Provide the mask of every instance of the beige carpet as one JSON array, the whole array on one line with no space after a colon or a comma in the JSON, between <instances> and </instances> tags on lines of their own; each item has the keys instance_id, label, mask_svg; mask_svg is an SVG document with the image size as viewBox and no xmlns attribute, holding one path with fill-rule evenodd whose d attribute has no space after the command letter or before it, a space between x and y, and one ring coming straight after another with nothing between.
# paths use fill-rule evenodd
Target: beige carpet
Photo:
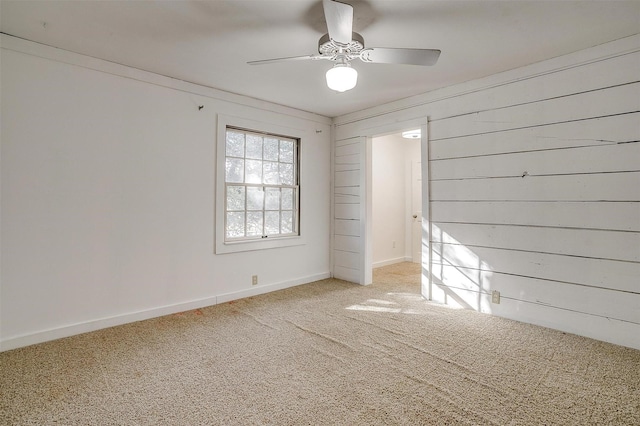
<instances>
[{"instance_id":1,"label":"beige carpet","mask_svg":"<svg viewBox=\"0 0 640 426\"><path fill-rule=\"evenodd\" d=\"M469 311L454 310L422 301L418 294L419 269L413 264L399 264L375 270L373 286L363 287L336 280L326 280L236 302L99 331L0 354L0 424L5 425L236 425L377 425L461 424L478 425L640 425L640 351Z\"/></svg>"}]
</instances>

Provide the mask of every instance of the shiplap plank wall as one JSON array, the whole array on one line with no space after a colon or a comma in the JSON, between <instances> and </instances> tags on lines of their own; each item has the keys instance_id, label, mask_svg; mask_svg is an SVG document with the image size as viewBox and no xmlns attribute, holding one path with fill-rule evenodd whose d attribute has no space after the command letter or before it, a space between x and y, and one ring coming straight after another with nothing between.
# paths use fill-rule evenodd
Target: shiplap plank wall
<instances>
[{"instance_id":1,"label":"shiplap plank wall","mask_svg":"<svg viewBox=\"0 0 640 426\"><path fill-rule=\"evenodd\" d=\"M361 214L364 197L361 177L364 167L363 163L365 146L362 142L362 138L352 138L336 141L335 148L333 190L334 194L333 241L333 275L338 278L353 282L360 283L363 273L363 235L362 231L363 221Z\"/></svg>"},{"instance_id":2,"label":"shiplap plank wall","mask_svg":"<svg viewBox=\"0 0 640 426\"><path fill-rule=\"evenodd\" d=\"M430 197L433 232L431 239L434 298L446 302L612 341L621 341L640 348L640 52L635 52L503 85L457 98L435 113L430 125ZM501 292L501 304L491 304L489 295L494 289Z\"/></svg>"},{"instance_id":3,"label":"shiplap plank wall","mask_svg":"<svg viewBox=\"0 0 640 426\"><path fill-rule=\"evenodd\" d=\"M640 349L640 281L638 236L640 232L640 35L633 36L478 80L452 86L336 118L335 136L338 140L360 135L380 135L412 127L418 122L429 121L429 141L423 149L423 176L430 176L424 188L423 211L432 231L432 242L423 244L423 295L465 307ZM491 290L501 291L501 304L491 303Z\"/></svg>"}]
</instances>

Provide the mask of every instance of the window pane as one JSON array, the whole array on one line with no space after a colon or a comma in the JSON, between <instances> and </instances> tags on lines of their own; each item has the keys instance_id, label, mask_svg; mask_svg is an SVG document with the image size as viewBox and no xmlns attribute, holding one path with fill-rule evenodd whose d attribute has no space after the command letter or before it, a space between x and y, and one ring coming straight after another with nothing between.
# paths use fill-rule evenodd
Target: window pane
<instances>
[{"instance_id":1,"label":"window pane","mask_svg":"<svg viewBox=\"0 0 640 426\"><path fill-rule=\"evenodd\" d=\"M279 234L280 214L278 211L265 211L265 234L270 235Z\"/></svg>"},{"instance_id":2,"label":"window pane","mask_svg":"<svg viewBox=\"0 0 640 426\"><path fill-rule=\"evenodd\" d=\"M264 137L264 159L272 161L278 161L279 157L279 143L278 139Z\"/></svg>"},{"instance_id":3,"label":"window pane","mask_svg":"<svg viewBox=\"0 0 640 426\"><path fill-rule=\"evenodd\" d=\"M258 160L246 160L246 172L245 183L262 183L262 161Z\"/></svg>"},{"instance_id":4,"label":"window pane","mask_svg":"<svg viewBox=\"0 0 640 426\"><path fill-rule=\"evenodd\" d=\"M262 188L248 187L247 190L247 210L263 210L263 206L264 192Z\"/></svg>"},{"instance_id":5,"label":"window pane","mask_svg":"<svg viewBox=\"0 0 640 426\"><path fill-rule=\"evenodd\" d=\"M264 165L264 176L263 176L265 184L279 184L279 179L278 163L274 162L266 162L265 160Z\"/></svg>"},{"instance_id":6,"label":"window pane","mask_svg":"<svg viewBox=\"0 0 640 426\"><path fill-rule=\"evenodd\" d=\"M282 140L280 142L280 162L291 163L293 162L294 152L294 145L292 141Z\"/></svg>"},{"instance_id":7,"label":"window pane","mask_svg":"<svg viewBox=\"0 0 640 426\"><path fill-rule=\"evenodd\" d=\"M245 188L242 186L227 186L227 211L244 211L245 207Z\"/></svg>"},{"instance_id":8,"label":"window pane","mask_svg":"<svg viewBox=\"0 0 640 426\"><path fill-rule=\"evenodd\" d=\"M244 176L244 160L240 159L230 158L226 158L226 165L225 182L243 182Z\"/></svg>"},{"instance_id":9,"label":"window pane","mask_svg":"<svg viewBox=\"0 0 640 426\"><path fill-rule=\"evenodd\" d=\"M280 163L279 165L280 171L279 176L280 174L280 181L282 185L294 185L294 169L293 164Z\"/></svg>"},{"instance_id":10,"label":"window pane","mask_svg":"<svg viewBox=\"0 0 640 426\"><path fill-rule=\"evenodd\" d=\"M265 193L265 210L280 210L280 188L266 188Z\"/></svg>"},{"instance_id":11,"label":"window pane","mask_svg":"<svg viewBox=\"0 0 640 426\"><path fill-rule=\"evenodd\" d=\"M285 210L293 209L294 207L293 200L293 196L294 190L291 188L282 188L281 192L282 202L282 209Z\"/></svg>"},{"instance_id":12,"label":"window pane","mask_svg":"<svg viewBox=\"0 0 640 426\"><path fill-rule=\"evenodd\" d=\"M282 211L281 214L281 233L284 234L293 233L293 212L291 211Z\"/></svg>"},{"instance_id":13,"label":"window pane","mask_svg":"<svg viewBox=\"0 0 640 426\"><path fill-rule=\"evenodd\" d=\"M245 137L243 133L238 133L230 131L227 131L226 138L226 155L236 157L244 157L244 143Z\"/></svg>"},{"instance_id":14,"label":"window pane","mask_svg":"<svg viewBox=\"0 0 640 426\"><path fill-rule=\"evenodd\" d=\"M247 236L259 236L263 235L263 211L259 211L255 212L247 212Z\"/></svg>"},{"instance_id":15,"label":"window pane","mask_svg":"<svg viewBox=\"0 0 640 426\"><path fill-rule=\"evenodd\" d=\"M244 212L227 212L227 216L226 233L227 238L237 238L244 237L244 219L245 215Z\"/></svg>"},{"instance_id":16,"label":"window pane","mask_svg":"<svg viewBox=\"0 0 640 426\"><path fill-rule=\"evenodd\" d=\"M225 156L218 161L224 162L225 172L224 193L225 213L224 220L226 228L223 234L225 239L234 240L259 240L267 235L276 238L282 235L290 235L299 233L298 214L298 191L295 186L298 182L298 151L299 141L284 136L266 135L256 131L246 131L229 127L226 131L224 148Z\"/></svg>"},{"instance_id":17,"label":"window pane","mask_svg":"<svg viewBox=\"0 0 640 426\"><path fill-rule=\"evenodd\" d=\"M260 136L249 134L247 134L246 139L246 158L257 159L262 159L262 154L263 138Z\"/></svg>"}]
</instances>

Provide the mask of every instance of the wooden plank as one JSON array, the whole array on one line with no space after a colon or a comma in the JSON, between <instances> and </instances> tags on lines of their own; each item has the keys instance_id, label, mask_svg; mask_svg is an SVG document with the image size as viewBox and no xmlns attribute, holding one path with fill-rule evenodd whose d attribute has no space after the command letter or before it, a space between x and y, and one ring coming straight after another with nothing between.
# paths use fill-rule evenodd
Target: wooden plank
<instances>
[{"instance_id":1,"label":"wooden plank","mask_svg":"<svg viewBox=\"0 0 640 426\"><path fill-rule=\"evenodd\" d=\"M335 278L340 279L354 283L358 283L359 281L360 271L355 269L346 268L341 266L335 266L334 269L334 274L333 274Z\"/></svg>"},{"instance_id":2,"label":"wooden plank","mask_svg":"<svg viewBox=\"0 0 640 426\"><path fill-rule=\"evenodd\" d=\"M360 141L361 140L357 137L353 137L351 138L335 140L337 141L335 143L336 149L343 146L350 145L354 145L352 144L358 145Z\"/></svg>"},{"instance_id":3,"label":"wooden plank","mask_svg":"<svg viewBox=\"0 0 640 426\"><path fill-rule=\"evenodd\" d=\"M627 114L527 128L487 134L468 136L442 140L430 141L430 154L433 161L445 158L457 158L471 156L491 155L512 152L525 152L537 150L547 150L572 147L608 145L636 140L640 140L640 113Z\"/></svg>"},{"instance_id":4,"label":"wooden plank","mask_svg":"<svg viewBox=\"0 0 640 426\"><path fill-rule=\"evenodd\" d=\"M360 184L360 172L357 170L353 171L335 171L335 178L334 183L335 187L350 186L356 186Z\"/></svg>"},{"instance_id":5,"label":"wooden plank","mask_svg":"<svg viewBox=\"0 0 640 426\"><path fill-rule=\"evenodd\" d=\"M441 262L435 265L432 272L433 274L434 282L441 286L444 286L489 294L494 287L492 279L496 273L485 270L462 267Z\"/></svg>"},{"instance_id":6,"label":"wooden plank","mask_svg":"<svg viewBox=\"0 0 640 426\"><path fill-rule=\"evenodd\" d=\"M640 324L640 294L630 294L606 289L578 286L533 278L516 276L493 272L481 271L447 265L433 271L436 282L441 286L445 286L453 292L470 291L490 297L492 291L499 291L502 298L508 298L518 300L614 318L621 320L634 322ZM466 306L478 310L482 303L472 304L470 299L465 299L473 306Z\"/></svg>"},{"instance_id":7,"label":"wooden plank","mask_svg":"<svg viewBox=\"0 0 640 426\"><path fill-rule=\"evenodd\" d=\"M360 257L361 257L359 253L355 253L338 250L334 249L335 263L336 266L341 266L347 268L353 269L360 270Z\"/></svg>"},{"instance_id":8,"label":"wooden plank","mask_svg":"<svg viewBox=\"0 0 640 426\"><path fill-rule=\"evenodd\" d=\"M361 202L360 201L359 197L355 196L346 196L336 195L334 198L334 202L337 204L358 204Z\"/></svg>"},{"instance_id":9,"label":"wooden plank","mask_svg":"<svg viewBox=\"0 0 640 426\"><path fill-rule=\"evenodd\" d=\"M349 220L354 219L360 220L360 209L358 204L336 204L334 210L334 219L345 219Z\"/></svg>"},{"instance_id":10,"label":"wooden plank","mask_svg":"<svg viewBox=\"0 0 640 426\"><path fill-rule=\"evenodd\" d=\"M334 172L353 171L359 171L360 169L359 165L355 164L335 164L334 167Z\"/></svg>"},{"instance_id":11,"label":"wooden plank","mask_svg":"<svg viewBox=\"0 0 640 426\"><path fill-rule=\"evenodd\" d=\"M347 195L358 196L359 198L361 190L359 186L345 186L341 187L335 188L335 195Z\"/></svg>"},{"instance_id":12,"label":"wooden plank","mask_svg":"<svg viewBox=\"0 0 640 426\"><path fill-rule=\"evenodd\" d=\"M505 299L499 304L491 304L491 314L554 329L620 345L623 345L640 350L640 327L636 324L619 320L566 310L540 304Z\"/></svg>"},{"instance_id":13,"label":"wooden plank","mask_svg":"<svg viewBox=\"0 0 640 426\"><path fill-rule=\"evenodd\" d=\"M636 323L640 325L640 294L631 294L596 288L580 287L553 282L522 277L518 277L495 273L488 280L490 284L490 290L498 290L501 294L501 298L507 298L529 302L603 316Z\"/></svg>"},{"instance_id":14,"label":"wooden plank","mask_svg":"<svg viewBox=\"0 0 640 426\"><path fill-rule=\"evenodd\" d=\"M477 93L476 99L468 98L469 104L468 111L476 111L494 103L499 106L499 100L494 101L493 91L501 87L506 87L503 93L507 105L552 97L561 94L567 94L637 80L639 63L634 60L623 70L607 67L614 58L636 53L639 36L635 35L613 42L494 75L422 94L335 118L336 134L339 139L361 134L380 134L393 132L397 123L428 116L437 118L463 112L469 95ZM579 69L598 62L605 64L600 70L571 75L565 82L547 85L546 81L556 74ZM532 87L513 86L520 82L530 82ZM620 72L626 72L624 76L617 77ZM442 112L442 115L434 116L436 112ZM453 102L460 98L459 104ZM446 108L451 103L451 109Z\"/></svg>"},{"instance_id":15,"label":"wooden plank","mask_svg":"<svg viewBox=\"0 0 640 426\"><path fill-rule=\"evenodd\" d=\"M593 230L529 227L505 225L482 225L474 224L434 223L433 228L432 242L436 243L459 244L466 246L478 246L531 251L606 259L640 262L640 233Z\"/></svg>"},{"instance_id":16,"label":"wooden plank","mask_svg":"<svg viewBox=\"0 0 640 426\"><path fill-rule=\"evenodd\" d=\"M335 235L334 244L334 249L338 251L343 251L355 253L360 253L360 238L356 236Z\"/></svg>"},{"instance_id":17,"label":"wooden plank","mask_svg":"<svg viewBox=\"0 0 640 426\"><path fill-rule=\"evenodd\" d=\"M444 277L444 270L449 269L454 269L460 274L456 282L465 283L467 289L482 290L489 291L484 285L486 278L496 271L494 266L490 264L484 259L477 255L474 248L466 247L452 247L445 245L440 244L433 245L432 260L432 270L435 277ZM467 279L462 279L463 275Z\"/></svg>"},{"instance_id":18,"label":"wooden plank","mask_svg":"<svg viewBox=\"0 0 640 426\"><path fill-rule=\"evenodd\" d=\"M337 193L334 197L334 202L337 204L359 204L360 202L360 198L359 196L347 195L337 195Z\"/></svg>"},{"instance_id":19,"label":"wooden plank","mask_svg":"<svg viewBox=\"0 0 640 426\"><path fill-rule=\"evenodd\" d=\"M640 264L636 263L591 259L552 254L523 252L493 248L475 247L471 248L453 245L440 245L434 244L432 255L434 272L439 267L435 265L447 266L452 265L459 267L502 273L541 279L572 283L580 285L618 290L633 293L640 293L638 286L638 278L640 274Z\"/></svg>"},{"instance_id":20,"label":"wooden plank","mask_svg":"<svg viewBox=\"0 0 640 426\"><path fill-rule=\"evenodd\" d=\"M360 236L360 220L348 220L336 219L334 222L334 230L335 236L341 235L354 236Z\"/></svg>"},{"instance_id":21,"label":"wooden plank","mask_svg":"<svg viewBox=\"0 0 640 426\"><path fill-rule=\"evenodd\" d=\"M435 181L431 182L431 201L449 201L453 200L468 201L472 200L481 201L626 201L640 201L640 172L626 173L534 177L516 178Z\"/></svg>"},{"instance_id":22,"label":"wooden plank","mask_svg":"<svg viewBox=\"0 0 640 426\"><path fill-rule=\"evenodd\" d=\"M359 144L348 144L350 145L345 145L336 147L335 152L335 154L336 158L340 157L351 156L355 154L360 154L360 152L361 148Z\"/></svg>"},{"instance_id":23,"label":"wooden plank","mask_svg":"<svg viewBox=\"0 0 640 426\"><path fill-rule=\"evenodd\" d=\"M354 155L349 155L338 157L335 158L335 164L338 165L349 165L353 167L354 166L358 169L360 169L360 154L352 154Z\"/></svg>"},{"instance_id":24,"label":"wooden plank","mask_svg":"<svg viewBox=\"0 0 640 426\"><path fill-rule=\"evenodd\" d=\"M435 140L521 128L564 122L574 120L640 111L640 82L626 85L589 92L510 107L483 111L471 114L467 114L432 122L430 130L430 139Z\"/></svg>"},{"instance_id":25,"label":"wooden plank","mask_svg":"<svg viewBox=\"0 0 640 426\"><path fill-rule=\"evenodd\" d=\"M622 171L640 171L640 143L620 144L548 151L527 152L468 158L461 158L436 161L431 163L432 180L488 177L521 176L525 173L532 176L555 174L588 173ZM637 138L640 142L640 133Z\"/></svg>"},{"instance_id":26,"label":"wooden plank","mask_svg":"<svg viewBox=\"0 0 640 426\"><path fill-rule=\"evenodd\" d=\"M476 291L459 288L454 288L444 285L437 280L434 280L433 289L437 296L438 303L442 303L452 307L468 309L474 310L480 312L490 312L490 297L486 294Z\"/></svg>"},{"instance_id":27,"label":"wooden plank","mask_svg":"<svg viewBox=\"0 0 640 426\"><path fill-rule=\"evenodd\" d=\"M473 202L457 202L435 201L432 205L432 222L440 222L494 224L503 224L560 227L570 227L590 229L604 229L640 232L640 203L628 202L624 203L608 202L584 203L544 202L497 202L493 201Z\"/></svg>"},{"instance_id":28,"label":"wooden plank","mask_svg":"<svg viewBox=\"0 0 640 426\"><path fill-rule=\"evenodd\" d=\"M438 103L433 109L432 120L436 121L453 115L478 111L486 109L488 104L492 107L502 107L541 100L566 95L637 81L640 71L640 51L631 53L608 59L570 67L550 73L546 73L532 78L525 78L485 90L481 90L454 97ZM489 90L492 96L486 95Z\"/></svg>"}]
</instances>

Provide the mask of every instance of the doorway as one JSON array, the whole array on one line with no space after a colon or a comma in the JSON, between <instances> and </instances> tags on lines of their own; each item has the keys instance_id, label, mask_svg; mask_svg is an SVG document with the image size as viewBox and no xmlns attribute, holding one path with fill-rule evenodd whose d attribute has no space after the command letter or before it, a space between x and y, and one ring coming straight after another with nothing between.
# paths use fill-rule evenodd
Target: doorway
<instances>
[{"instance_id":1,"label":"doorway","mask_svg":"<svg viewBox=\"0 0 640 426\"><path fill-rule=\"evenodd\" d=\"M372 154L371 158L372 184L371 192L372 202L372 267L375 268L401 262L411 262L420 263L422 255L422 213L421 140L419 136L411 138L403 137L403 131L387 135L372 137Z\"/></svg>"}]
</instances>

